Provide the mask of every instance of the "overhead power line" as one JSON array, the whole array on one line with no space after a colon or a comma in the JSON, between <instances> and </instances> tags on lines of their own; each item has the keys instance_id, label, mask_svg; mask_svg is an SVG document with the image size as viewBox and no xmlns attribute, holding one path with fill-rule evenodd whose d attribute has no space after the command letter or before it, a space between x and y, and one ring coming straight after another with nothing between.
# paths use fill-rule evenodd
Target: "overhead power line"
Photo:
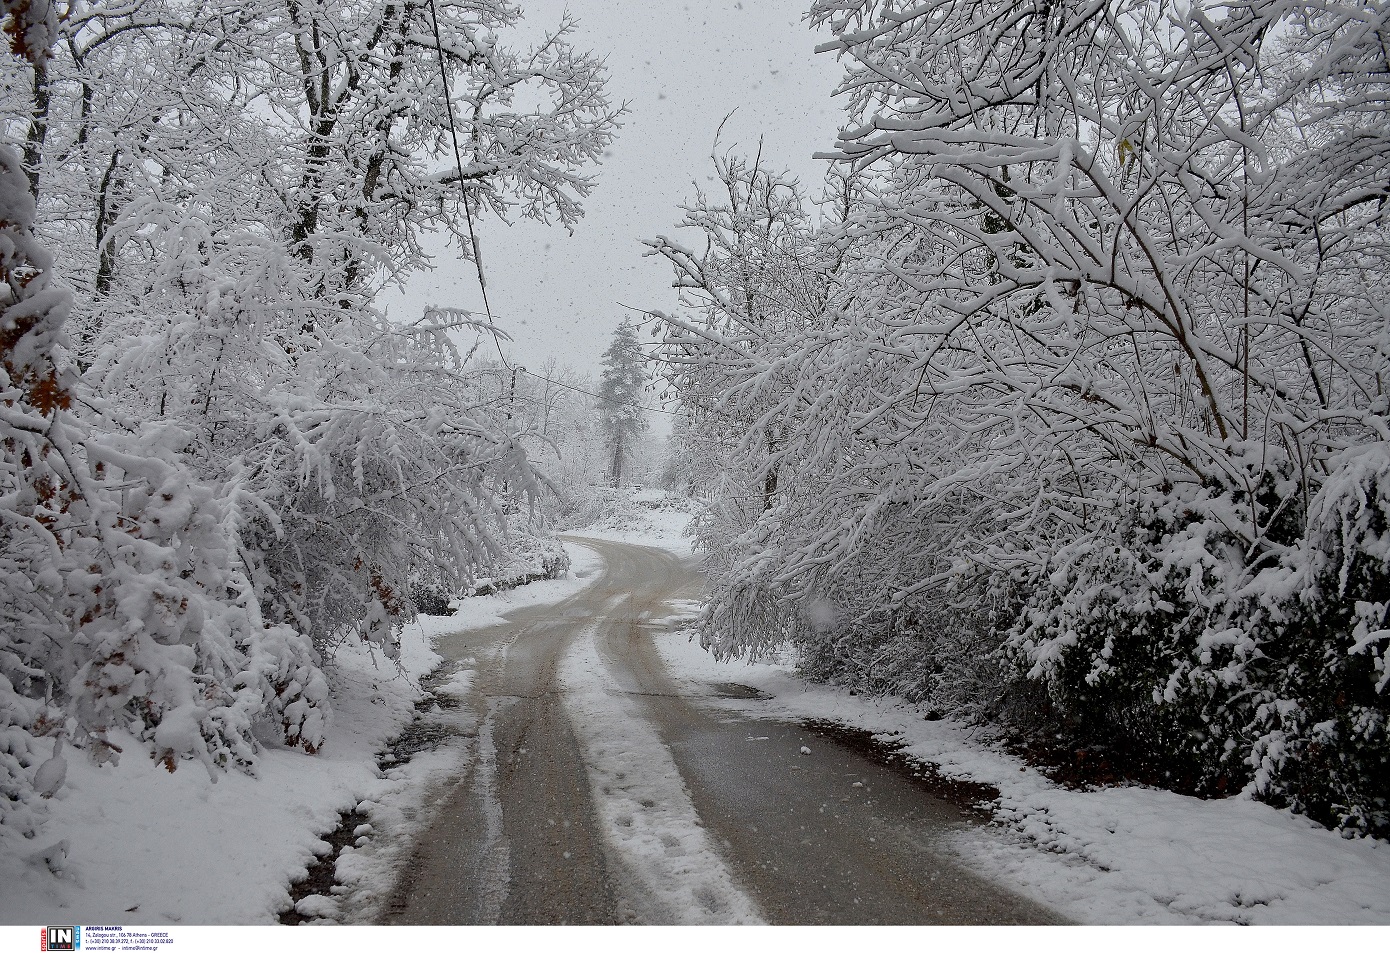
<instances>
[{"instance_id":1,"label":"overhead power line","mask_svg":"<svg viewBox=\"0 0 1390 953\"><path fill-rule=\"evenodd\" d=\"M496 331L487 288L480 245L474 228L472 207L466 185L456 125L435 1L430 0L431 19L442 80L443 92L458 177L459 188L463 202L466 220L482 298L495 345L502 363L510 369L510 365L502 349L501 343Z\"/></svg>"},{"instance_id":2,"label":"overhead power line","mask_svg":"<svg viewBox=\"0 0 1390 953\"><path fill-rule=\"evenodd\" d=\"M524 368L518 368L519 372L563 388L585 394L608 403L634 407L647 411L675 416L680 416L679 412L645 405L637 402L614 400L576 386L557 381L530 371Z\"/></svg>"},{"instance_id":3,"label":"overhead power line","mask_svg":"<svg viewBox=\"0 0 1390 953\"><path fill-rule=\"evenodd\" d=\"M585 394L608 403L634 407L650 412L678 416L678 412L648 406L635 402L614 400L575 386L556 381L510 363L502 348L488 294L480 247L474 227L471 203L466 185L456 123L451 99L445 54L443 50L435 0L430 0L431 21L442 80L443 92L459 184L481 293L489 328L502 364L514 374L521 373L563 388Z\"/></svg>"}]
</instances>

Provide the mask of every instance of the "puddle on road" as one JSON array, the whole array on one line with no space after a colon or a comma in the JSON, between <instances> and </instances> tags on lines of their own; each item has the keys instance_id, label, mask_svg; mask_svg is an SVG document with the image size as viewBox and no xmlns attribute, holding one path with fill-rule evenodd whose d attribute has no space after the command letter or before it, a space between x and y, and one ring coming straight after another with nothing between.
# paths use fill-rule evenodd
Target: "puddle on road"
<instances>
[{"instance_id":1,"label":"puddle on road","mask_svg":"<svg viewBox=\"0 0 1390 953\"><path fill-rule=\"evenodd\" d=\"M727 699L748 700L771 700L774 696L753 687L733 682L725 682L723 683L709 683L714 697Z\"/></svg>"},{"instance_id":2,"label":"puddle on road","mask_svg":"<svg viewBox=\"0 0 1390 953\"><path fill-rule=\"evenodd\" d=\"M836 741L885 766L935 798L956 805L966 819L985 822L993 819L995 806L1000 796L999 790L991 785L946 777L935 764L917 759L905 753L903 744L891 738L838 722L820 719L814 719L801 722L802 727L815 734Z\"/></svg>"}]
</instances>

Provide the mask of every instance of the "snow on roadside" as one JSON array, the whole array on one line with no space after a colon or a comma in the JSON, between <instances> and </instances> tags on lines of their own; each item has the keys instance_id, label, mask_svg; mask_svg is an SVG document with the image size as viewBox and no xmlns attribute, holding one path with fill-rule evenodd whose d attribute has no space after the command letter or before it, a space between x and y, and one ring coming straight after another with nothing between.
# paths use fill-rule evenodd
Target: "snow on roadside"
<instances>
[{"instance_id":1,"label":"snow on roadside","mask_svg":"<svg viewBox=\"0 0 1390 953\"><path fill-rule=\"evenodd\" d=\"M746 924L763 922L754 901L744 893L705 832L668 748L635 700L620 693L597 650L593 627L577 638L561 662L559 672L570 721L585 752L596 807L610 845L650 891L650 898L630 898L641 921L659 924ZM655 910L640 908L654 901Z\"/></svg>"},{"instance_id":2,"label":"snow on roadside","mask_svg":"<svg viewBox=\"0 0 1390 953\"><path fill-rule=\"evenodd\" d=\"M218 774L215 781L197 763L183 762L172 776L147 756L136 738L115 739L125 752L117 766L98 767L70 749L67 783L49 803L49 820L32 841L0 828L0 923L272 924L291 901L288 888L329 846L320 838L338 825L340 813L357 809L368 817L372 830L361 846L344 848L335 865L345 889L342 898L310 897L299 910L307 916L366 922L393 883L396 867L425 817L434 783L458 771L468 750L460 744L418 753L409 762L379 771L375 756L414 717L420 679L442 661L431 646L440 635L494 624L512 609L561 601L592 581L598 557L577 546L569 576L465 601L455 616L423 616L402 632L401 668L360 646L342 646L329 673L335 712L326 743L318 755L267 745L252 777L233 772ZM435 689L457 697L467 694L472 673L464 667ZM39 855L46 854L59 869L56 875Z\"/></svg>"},{"instance_id":3,"label":"snow on roadside","mask_svg":"<svg viewBox=\"0 0 1390 953\"><path fill-rule=\"evenodd\" d=\"M571 558L571 566L567 574L555 580L543 580L484 596L474 596L461 600L456 611L451 616L421 616L418 622L406 627L406 633L418 629L421 644L432 645L436 639L449 633L480 629L503 623L507 613L530 606L554 604L568 598L595 581L602 562L599 556L587 548L566 546L566 550Z\"/></svg>"},{"instance_id":4,"label":"snow on roadside","mask_svg":"<svg viewBox=\"0 0 1390 953\"><path fill-rule=\"evenodd\" d=\"M319 836L337 826L339 812L353 809L363 798L387 796L394 782L378 777L373 753L412 716L419 675L434 663L427 645L406 645L404 675L362 646L343 646L328 676L334 692L334 716L326 743L317 756L269 744L258 759L255 778L234 771L211 775L195 762L182 762L172 775L146 755L145 747L131 736L118 740L125 752L117 766L96 766L83 756L69 757L68 783L53 799L46 826L32 842L9 836L0 841L0 923L74 922L231 924L272 922L289 901L288 887L326 847ZM64 840L69 846L63 868L55 874L32 855Z\"/></svg>"},{"instance_id":5,"label":"snow on roadside","mask_svg":"<svg viewBox=\"0 0 1390 953\"><path fill-rule=\"evenodd\" d=\"M692 541L684 533L692 518L691 501L657 490L648 489L632 493L629 498L631 506L627 511L604 524L566 531L563 535L579 538L586 537L648 546L666 550L681 556L692 556Z\"/></svg>"},{"instance_id":6,"label":"snow on roadside","mask_svg":"<svg viewBox=\"0 0 1390 953\"><path fill-rule=\"evenodd\" d=\"M1078 922L1118 924L1218 922L1261 924L1390 924L1390 844L1369 840L1347 840L1300 817L1256 801L1247 794L1213 802L1140 786L1077 791L1061 788L1021 760L988 743L967 726L947 720L928 721L919 707L898 699L873 699L796 678L790 657L769 663L717 662L693 641L686 623L698 612L698 604L678 604L664 621L668 631L655 635L657 646L673 675L709 704L749 716L790 720L825 719L868 730L903 745L905 754L936 765L945 776L990 784L1001 792L994 826L961 831L955 846L975 869L1022 890ZM642 527L583 533L690 554L690 540L681 534L689 514L657 510ZM774 696L770 701L715 698L707 686L734 681Z\"/></svg>"}]
</instances>

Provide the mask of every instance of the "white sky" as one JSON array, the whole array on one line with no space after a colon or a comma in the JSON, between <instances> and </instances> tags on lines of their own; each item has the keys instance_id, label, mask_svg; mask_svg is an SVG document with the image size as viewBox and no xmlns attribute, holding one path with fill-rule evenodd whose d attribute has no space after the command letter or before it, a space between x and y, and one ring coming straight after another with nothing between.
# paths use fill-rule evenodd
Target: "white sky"
<instances>
[{"instance_id":1,"label":"white sky","mask_svg":"<svg viewBox=\"0 0 1390 953\"><path fill-rule=\"evenodd\" d=\"M530 29L555 25L567 8L581 21L573 43L607 58L611 100L630 103L630 112L599 172L599 184L585 204L586 215L571 236L561 227L484 220L480 235L492 306L499 323L515 340L507 347L509 359L537 370L550 355L587 373L596 373L599 359L624 311L617 303L669 309L675 302L669 267L660 259L643 257L639 239L672 232L680 214L676 207L693 195L693 181L710 176L710 154L717 127L730 110L738 110L725 126L720 145L753 155L762 135L764 165L791 171L816 193L825 164L811 155L832 148L842 113L830 95L841 73L833 55L812 53L822 39L801 20L810 0L531 0L523 3ZM382 301L398 320L416 316L427 305L481 309L475 270L441 240L430 249L437 256L435 271L413 278L404 294L390 293Z\"/></svg>"}]
</instances>

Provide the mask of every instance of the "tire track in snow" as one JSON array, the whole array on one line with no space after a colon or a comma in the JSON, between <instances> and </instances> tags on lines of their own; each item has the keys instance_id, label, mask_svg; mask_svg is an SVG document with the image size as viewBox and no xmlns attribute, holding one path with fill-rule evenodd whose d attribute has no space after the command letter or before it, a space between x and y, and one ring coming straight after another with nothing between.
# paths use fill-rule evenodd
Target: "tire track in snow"
<instances>
[{"instance_id":1,"label":"tire track in snow","mask_svg":"<svg viewBox=\"0 0 1390 953\"><path fill-rule=\"evenodd\" d=\"M559 671L566 710L585 755L595 802L609 844L631 872L641 879L649 896L631 902L656 908L635 911L640 918L657 923L701 924L764 923L755 901L741 888L703 826L669 750L637 700L622 692L614 673L600 657L596 642L596 626L590 626L577 638L561 660Z\"/></svg>"},{"instance_id":2,"label":"tire track in snow","mask_svg":"<svg viewBox=\"0 0 1390 953\"><path fill-rule=\"evenodd\" d=\"M499 705L515 703L515 698L503 696L487 699L486 714L479 727L478 744L479 756L474 771L474 795L480 805L484 823L483 874L481 879L479 905L480 923L497 923L508 893L509 885L510 850L504 831L504 822L497 775L497 752L494 739L494 730Z\"/></svg>"}]
</instances>

